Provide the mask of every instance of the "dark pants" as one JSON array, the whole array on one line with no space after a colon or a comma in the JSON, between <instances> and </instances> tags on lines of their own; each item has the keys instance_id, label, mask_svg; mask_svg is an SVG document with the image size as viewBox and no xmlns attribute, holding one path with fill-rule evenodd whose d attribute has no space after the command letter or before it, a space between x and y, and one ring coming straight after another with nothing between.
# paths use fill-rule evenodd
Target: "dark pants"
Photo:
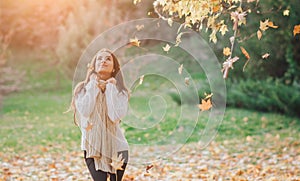
<instances>
[{"instance_id":1,"label":"dark pants","mask_svg":"<svg viewBox=\"0 0 300 181\"><path fill-rule=\"evenodd\" d=\"M123 170L117 170L117 174L114 174L95 169L94 159L92 158L86 158L86 151L84 151L84 158L87 166L92 177L94 181L107 181L107 177L109 173L110 177L110 181L121 181L125 171L126 165L127 167L128 159L128 151L124 151L118 152L118 156L122 153L123 158L121 159L124 159L124 163L122 166Z\"/></svg>"}]
</instances>

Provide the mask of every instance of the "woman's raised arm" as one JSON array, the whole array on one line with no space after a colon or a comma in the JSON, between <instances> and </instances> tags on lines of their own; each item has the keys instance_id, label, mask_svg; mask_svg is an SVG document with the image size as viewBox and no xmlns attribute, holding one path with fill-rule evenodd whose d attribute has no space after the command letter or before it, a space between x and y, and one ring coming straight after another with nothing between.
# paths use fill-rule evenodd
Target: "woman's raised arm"
<instances>
[{"instance_id":1,"label":"woman's raised arm","mask_svg":"<svg viewBox=\"0 0 300 181\"><path fill-rule=\"evenodd\" d=\"M97 86L97 82L95 79L91 79L88 83L79 93L76 98L75 102L76 108L80 114L84 117L89 117L93 110L96 102L96 98L99 92L99 88ZM85 88L85 92L84 90Z\"/></svg>"}]
</instances>

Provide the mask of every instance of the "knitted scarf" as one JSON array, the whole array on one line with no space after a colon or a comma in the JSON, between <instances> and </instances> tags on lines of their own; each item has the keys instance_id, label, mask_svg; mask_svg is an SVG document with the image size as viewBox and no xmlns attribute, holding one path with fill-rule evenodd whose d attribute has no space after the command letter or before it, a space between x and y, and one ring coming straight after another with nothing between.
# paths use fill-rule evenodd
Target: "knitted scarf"
<instances>
[{"instance_id":1,"label":"knitted scarf","mask_svg":"<svg viewBox=\"0 0 300 181\"><path fill-rule=\"evenodd\" d=\"M90 129L86 129L86 138L85 145L87 154L87 158L94 158L94 161L96 170L101 170L105 172L116 173L116 171L111 165L112 159L116 157L117 153L116 142L116 128L115 124L109 118L107 112L106 96L100 90L96 100L95 107L93 111L90 116L87 124L92 125Z\"/></svg>"}]
</instances>

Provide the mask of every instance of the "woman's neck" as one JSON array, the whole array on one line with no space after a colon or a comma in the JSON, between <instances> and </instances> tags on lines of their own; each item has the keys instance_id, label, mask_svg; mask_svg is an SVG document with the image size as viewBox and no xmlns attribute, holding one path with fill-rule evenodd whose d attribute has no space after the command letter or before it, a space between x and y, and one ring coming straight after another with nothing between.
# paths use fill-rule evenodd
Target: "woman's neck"
<instances>
[{"instance_id":1,"label":"woman's neck","mask_svg":"<svg viewBox=\"0 0 300 181\"><path fill-rule=\"evenodd\" d=\"M98 76L101 80L105 80L105 81L110 78L111 78L111 74L107 73L100 73L102 74L98 74Z\"/></svg>"}]
</instances>

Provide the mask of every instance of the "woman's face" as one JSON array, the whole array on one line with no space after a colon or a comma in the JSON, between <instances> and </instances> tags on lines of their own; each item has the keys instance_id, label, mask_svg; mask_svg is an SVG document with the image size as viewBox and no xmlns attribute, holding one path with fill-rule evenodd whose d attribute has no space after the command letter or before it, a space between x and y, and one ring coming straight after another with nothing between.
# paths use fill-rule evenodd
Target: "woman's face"
<instances>
[{"instance_id":1,"label":"woman's face","mask_svg":"<svg viewBox=\"0 0 300 181\"><path fill-rule=\"evenodd\" d=\"M111 74L113 70L113 58L109 52L101 52L97 54L96 58L95 67L95 71L98 73L109 73Z\"/></svg>"}]
</instances>

